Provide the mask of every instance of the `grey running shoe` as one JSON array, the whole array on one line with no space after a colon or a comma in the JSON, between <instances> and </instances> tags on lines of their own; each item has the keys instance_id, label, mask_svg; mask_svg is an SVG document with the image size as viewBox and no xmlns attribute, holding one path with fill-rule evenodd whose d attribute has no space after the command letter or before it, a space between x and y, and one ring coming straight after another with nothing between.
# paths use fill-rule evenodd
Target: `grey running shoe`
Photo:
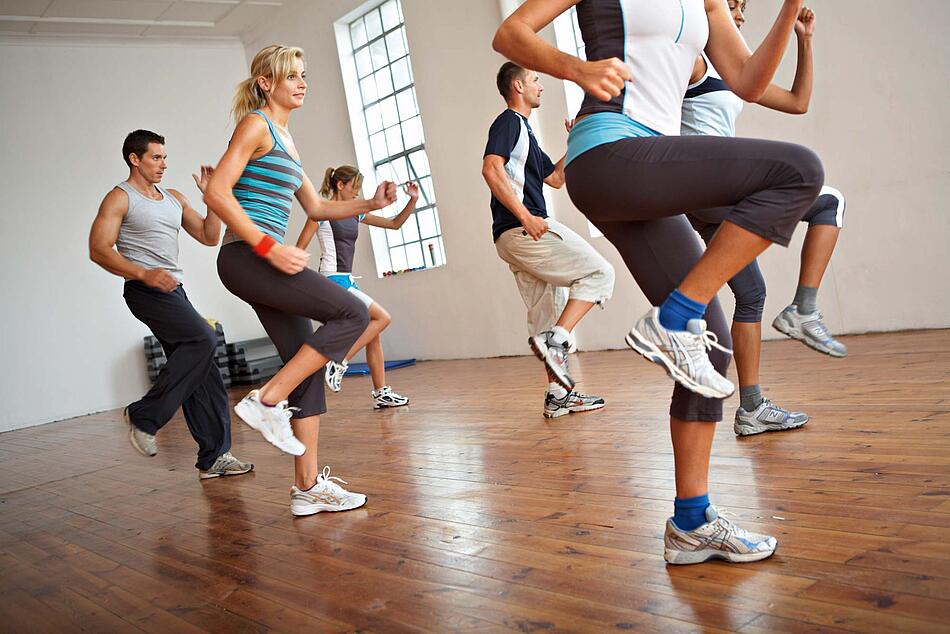
<instances>
[{"instance_id":1,"label":"grey running shoe","mask_svg":"<svg viewBox=\"0 0 950 634\"><path fill-rule=\"evenodd\" d=\"M199 479L209 479L224 476L239 475L247 473L253 470L254 466L252 463L240 461L229 452L225 452L218 457L213 465L207 470L199 470Z\"/></svg>"},{"instance_id":2,"label":"grey running shoe","mask_svg":"<svg viewBox=\"0 0 950 634\"><path fill-rule=\"evenodd\" d=\"M773 328L790 337L801 341L810 347L831 356L841 358L847 356L847 347L832 336L823 322L823 316L819 310L805 316L799 313L796 305L792 304L785 308L774 320L772 324Z\"/></svg>"},{"instance_id":3,"label":"grey running shoe","mask_svg":"<svg viewBox=\"0 0 950 634\"><path fill-rule=\"evenodd\" d=\"M124 409L123 416L130 429L130 441L133 447L140 453L145 456L150 457L155 456L157 452L157 446L155 436L147 433L137 428L132 422L128 412L128 408Z\"/></svg>"},{"instance_id":4,"label":"grey running shoe","mask_svg":"<svg viewBox=\"0 0 950 634\"><path fill-rule=\"evenodd\" d=\"M236 405L234 410L240 418L252 428L260 432L266 440L284 452L296 456L304 455L307 447L294 436L290 422L293 412L293 408L289 408L286 400L272 407L267 405L260 401L259 390L253 390Z\"/></svg>"},{"instance_id":5,"label":"grey running shoe","mask_svg":"<svg viewBox=\"0 0 950 634\"><path fill-rule=\"evenodd\" d=\"M605 404L604 398L600 397L588 395L575 391L571 391L562 398L558 398L549 392L546 394L543 412L544 418L556 418L567 414L591 411L603 408Z\"/></svg>"},{"instance_id":6,"label":"grey running shoe","mask_svg":"<svg viewBox=\"0 0 950 634\"><path fill-rule=\"evenodd\" d=\"M754 435L765 432L788 430L798 428L806 424L809 420L809 416L803 412L792 412L776 405L768 399L763 399L757 408L750 412L741 407L737 408L734 425L734 432L740 436Z\"/></svg>"},{"instance_id":7,"label":"grey running shoe","mask_svg":"<svg viewBox=\"0 0 950 634\"><path fill-rule=\"evenodd\" d=\"M749 533L721 516L713 505L706 508L706 523L690 531L682 530L676 526L671 518L667 520L664 538L665 547L664 558L669 564L691 564L700 563L713 558L717 558L736 563L752 562L767 558L773 554L777 547L777 540L771 536Z\"/></svg>"},{"instance_id":8,"label":"grey running shoe","mask_svg":"<svg viewBox=\"0 0 950 634\"><path fill-rule=\"evenodd\" d=\"M553 331L545 331L529 338L529 345L537 357L544 362L552 378L569 392L573 389L575 383L569 374L568 361L568 353L570 346L570 340L566 341L562 344L558 344L553 341Z\"/></svg>"},{"instance_id":9,"label":"grey running shoe","mask_svg":"<svg viewBox=\"0 0 950 634\"><path fill-rule=\"evenodd\" d=\"M394 392L389 385L381 387L379 390L373 390L371 394L374 400L374 409L393 408L408 405L409 399L406 397Z\"/></svg>"},{"instance_id":10,"label":"grey running shoe","mask_svg":"<svg viewBox=\"0 0 950 634\"><path fill-rule=\"evenodd\" d=\"M344 480L329 475L331 469L327 465L318 477L314 486L306 490L302 490L293 485L291 492L291 510L293 515L298 516L310 515L325 511L332 512L351 510L363 506L367 499L365 495L347 491L333 481L335 480L342 483L347 484Z\"/></svg>"},{"instance_id":11,"label":"grey running shoe","mask_svg":"<svg viewBox=\"0 0 950 634\"><path fill-rule=\"evenodd\" d=\"M326 383L330 390L338 393L341 389L341 385L343 378L346 373L348 368L348 364L345 360L340 363L337 363L331 360L326 364L325 379Z\"/></svg>"},{"instance_id":12,"label":"grey running shoe","mask_svg":"<svg viewBox=\"0 0 950 634\"><path fill-rule=\"evenodd\" d=\"M627 344L642 356L664 368L669 376L689 390L708 398L726 398L736 390L734 384L715 370L706 352L714 347L730 355L732 351L720 345L716 334L707 330L705 321L700 319L689 320L686 331L670 331L663 327L659 320L659 308L653 307L641 318L625 338Z\"/></svg>"}]
</instances>

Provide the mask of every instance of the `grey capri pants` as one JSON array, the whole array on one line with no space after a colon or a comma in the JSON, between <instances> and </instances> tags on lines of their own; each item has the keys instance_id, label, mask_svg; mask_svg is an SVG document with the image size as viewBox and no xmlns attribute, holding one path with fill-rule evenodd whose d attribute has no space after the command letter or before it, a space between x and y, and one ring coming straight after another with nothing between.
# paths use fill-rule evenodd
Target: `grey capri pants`
<instances>
[{"instance_id":1,"label":"grey capri pants","mask_svg":"<svg viewBox=\"0 0 950 634\"><path fill-rule=\"evenodd\" d=\"M704 249L683 212L722 207L730 208L726 220L780 245L787 246L795 227L817 197L824 178L821 162L812 151L800 145L762 140L698 136L676 137L626 138L595 147L575 158L565 170L568 191L574 204L595 224L618 250L637 283L653 306L660 305L701 258ZM722 417L722 399L707 399L675 384L669 415L684 421L719 421ZM723 345L731 347L730 329L715 298L709 305L704 319ZM708 356L718 371L725 374L730 356L713 349Z\"/></svg>"},{"instance_id":2,"label":"grey capri pants","mask_svg":"<svg viewBox=\"0 0 950 634\"><path fill-rule=\"evenodd\" d=\"M307 268L294 275L286 275L256 255L246 243L239 241L223 245L217 257L218 276L229 291L249 304L256 312L267 334L274 343L283 362L287 363L305 344L332 360L340 362L367 327L369 320L368 310L361 300L320 273ZM290 406L301 408L294 417L302 418L326 413L323 367L296 387L288 399ZM311 320L324 324L314 332Z\"/></svg>"}]
</instances>

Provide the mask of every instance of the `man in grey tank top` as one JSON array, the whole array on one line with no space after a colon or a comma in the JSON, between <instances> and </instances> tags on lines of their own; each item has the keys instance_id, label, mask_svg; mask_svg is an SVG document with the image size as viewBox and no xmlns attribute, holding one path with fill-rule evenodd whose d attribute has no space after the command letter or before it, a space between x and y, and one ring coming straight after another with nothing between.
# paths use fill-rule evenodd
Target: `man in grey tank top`
<instances>
[{"instance_id":1,"label":"man in grey tank top","mask_svg":"<svg viewBox=\"0 0 950 634\"><path fill-rule=\"evenodd\" d=\"M136 130L128 135L123 145L123 157L130 169L129 178L110 191L102 201L89 238L90 258L104 269L126 279L123 295L132 314L146 325L160 342L167 356L167 363L146 395L126 408L124 413L133 447L147 457L156 454L155 435L181 407L188 427L198 446L197 468L201 479L248 473L254 465L236 459L230 452L230 417L227 393L213 358L217 341L215 332L190 303L181 284L182 272L178 264L178 232L182 228L202 244L213 246L219 243L222 222L210 211L203 219L180 192L158 186L167 167L163 136L144 130ZM194 177L202 193L213 169L202 165L200 177Z\"/></svg>"}]
</instances>

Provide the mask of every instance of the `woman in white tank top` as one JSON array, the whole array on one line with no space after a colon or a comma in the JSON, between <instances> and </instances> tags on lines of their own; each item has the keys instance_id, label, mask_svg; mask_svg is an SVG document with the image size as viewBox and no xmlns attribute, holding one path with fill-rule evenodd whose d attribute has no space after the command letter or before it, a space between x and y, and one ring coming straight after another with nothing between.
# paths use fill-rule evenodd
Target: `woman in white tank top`
<instances>
[{"instance_id":1,"label":"woman in white tank top","mask_svg":"<svg viewBox=\"0 0 950 634\"><path fill-rule=\"evenodd\" d=\"M815 198L824 180L819 159L807 148L783 143L746 139L679 136L681 105L696 58L704 51L736 94L750 102L761 98L780 63L803 0L784 0L772 30L753 54L742 39L724 0L528 0L500 26L493 43L496 50L524 67L578 83L587 94L569 139L566 173L568 191L573 201L616 247L653 308L637 322L625 339L640 355L662 366L676 382L669 414L677 477L674 512L665 529L665 559L671 563L697 563L714 557L740 563L770 557L778 544L773 537L748 533L719 515L708 499L708 468L715 423L722 418L722 400L736 389L723 375L728 365L729 328L715 298L718 289L773 242L786 246L796 225ZM560 52L536 34L575 4L588 61ZM705 252L683 213L713 207L730 207L730 214Z\"/></svg>"}]
</instances>

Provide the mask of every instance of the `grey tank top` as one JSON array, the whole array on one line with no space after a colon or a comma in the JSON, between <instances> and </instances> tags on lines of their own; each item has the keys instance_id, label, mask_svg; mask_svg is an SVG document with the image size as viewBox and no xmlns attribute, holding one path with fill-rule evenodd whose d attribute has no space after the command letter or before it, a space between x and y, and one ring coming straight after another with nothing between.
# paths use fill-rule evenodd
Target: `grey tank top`
<instances>
[{"instance_id":1,"label":"grey tank top","mask_svg":"<svg viewBox=\"0 0 950 634\"><path fill-rule=\"evenodd\" d=\"M183 276L178 264L179 244L178 239L182 218L182 207L178 200L164 189L156 185L156 189L163 195L161 201L147 198L126 182L121 182L117 186L127 193L129 201L127 214L120 227L116 245L118 253L132 262L148 269L165 269L181 283Z\"/></svg>"}]
</instances>

